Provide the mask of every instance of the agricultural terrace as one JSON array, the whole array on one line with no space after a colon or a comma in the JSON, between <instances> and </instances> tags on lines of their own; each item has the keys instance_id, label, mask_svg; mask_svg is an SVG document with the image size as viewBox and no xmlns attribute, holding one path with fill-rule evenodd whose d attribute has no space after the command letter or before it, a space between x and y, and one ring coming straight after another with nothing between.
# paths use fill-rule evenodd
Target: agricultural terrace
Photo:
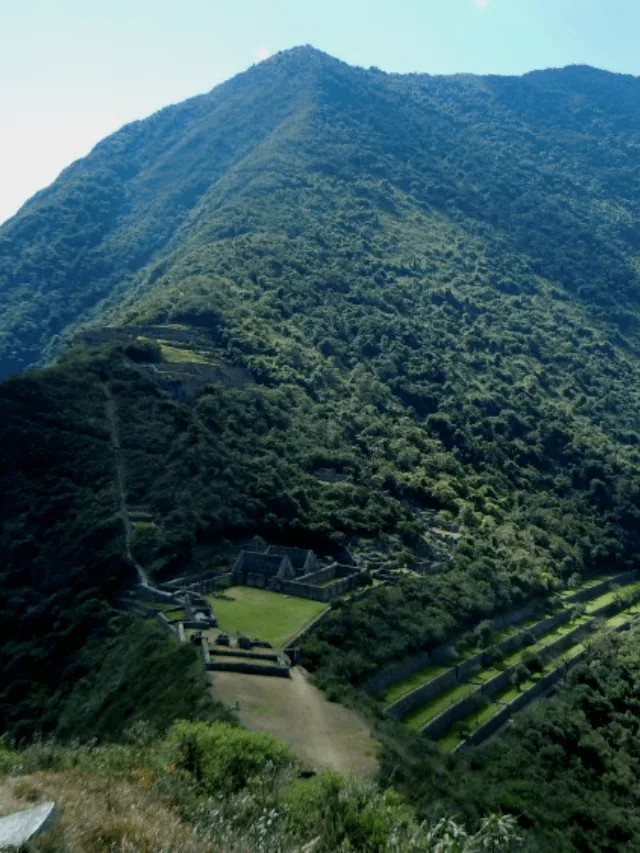
<instances>
[{"instance_id":1,"label":"agricultural terrace","mask_svg":"<svg viewBox=\"0 0 640 853\"><path fill-rule=\"evenodd\" d=\"M561 654L545 664L541 671L518 686L510 686L488 699L486 705L482 705L455 723L451 728L438 742L444 751L452 751L458 746L474 731L486 722L519 695L535 685L536 681L555 670L561 665L569 663L586 649L586 641L579 641ZM605 632L619 628L632 618L640 615L640 605L634 605L604 620L600 631ZM421 717L427 721L433 717L425 708L420 709ZM599 605L611 603L602 596ZM462 696L455 694L454 700L459 701ZM484 679L474 676L475 683ZM411 725L410 721L405 720L405 724Z\"/></svg>"},{"instance_id":2,"label":"agricultural terrace","mask_svg":"<svg viewBox=\"0 0 640 853\"><path fill-rule=\"evenodd\" d=\"M276 648L282 648L288 639L302 629L327 607L326 603L289 596L257 588L240 586L231 588L224 593L233 601L212 596L208 597L217 618L219 627L229 634L245 634L269 642Z\"/></svg>"}]
</instances>

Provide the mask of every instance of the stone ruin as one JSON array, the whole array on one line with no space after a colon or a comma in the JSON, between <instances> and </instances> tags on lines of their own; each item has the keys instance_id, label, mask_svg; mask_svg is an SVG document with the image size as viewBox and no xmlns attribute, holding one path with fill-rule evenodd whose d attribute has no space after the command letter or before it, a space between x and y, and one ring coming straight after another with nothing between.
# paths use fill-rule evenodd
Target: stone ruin
<instances>
[{"instance_id":1,"label":"stone ruin","mask_svg":"<svg viewBox=\"0 0 640 853\"><path fill-rule=\"evenodd\" d=\"M315 553L311 550L277 545L270 545L262 550L241 549L232 570L230 580L233 585L243 585L266 589L284 594L320 601L327 602L356 588L360 582L360 570L354 567L343 565L333 562L324 567L320 567Z\"/></svg>"}]
</instances>

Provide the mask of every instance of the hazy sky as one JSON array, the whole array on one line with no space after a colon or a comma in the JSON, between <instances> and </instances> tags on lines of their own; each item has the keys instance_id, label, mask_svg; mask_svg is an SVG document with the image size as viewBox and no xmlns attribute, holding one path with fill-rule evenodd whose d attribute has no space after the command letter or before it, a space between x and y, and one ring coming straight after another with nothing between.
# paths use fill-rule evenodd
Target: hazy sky
<instances>
[{"instance_id":1,"label":"hazy sky","mask_svg":"<svg viewBox=\"0 0 640 853\"><path fill-rule=\"evenodd\" d=\"M640 75L640 0L0 0L0 223L38 189L50 183L69 162L86 154L97 141L130 120L143 117L167 104L204 91L273 52L307 42L355 65L376 65L388 71L461 72L519 74L532 69L579 63Z\"/></svg>"}]
</instances>

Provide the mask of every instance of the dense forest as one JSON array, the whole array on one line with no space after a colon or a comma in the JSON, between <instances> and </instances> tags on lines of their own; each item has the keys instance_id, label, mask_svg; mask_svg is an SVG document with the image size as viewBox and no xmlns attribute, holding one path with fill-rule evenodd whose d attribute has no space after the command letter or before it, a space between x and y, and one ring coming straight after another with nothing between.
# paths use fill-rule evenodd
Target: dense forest
<instances>
[{"instance_id":1,"label":"dense forest","mask_svg":"<svg viewBox=\"0 0 640 853\"><path fill-rule=\"evenodd\" d=\"M625 635L600 640L584 664L579 665L556 696L534 706L517 719L507 733L481 749L445 760L433 747L417 736L402 741L397 730L386 742L383 776L431 817L446 810L472 821L488 811L516 814L526 840L523 850L562 853L573 851L636 851L640 845L639 797L640 749L639 709L640 637L637 627Z\"/></svg>"},{"instance_id":2,"label":"dense forest","mask_svg":"<svg viewBox=\"0 0 640 853\"><path fill-rule=\"evenodd\" d=\"M637 566L640 511L640 240L640 81L583 67L532 73L521 78L404 76L350 67L308 47L273 57L207 94L123 128L70 168L0 229L0 377L0 588L0 728L21 739L43 732L117 735L133 722L142 684L138 647L148 649L148 715L168 681L153 674L189 670L185 693L173 692L155 722L161 728L190 709L206 720L224 713L208 702L190 649L175 650L155 630L113 615L112 598L132 580L119 510L113 447L114 418L119 433L129 505L154 521L137 529L134 554L156 581L197 567L198 547L235 543L253 534L344 558L360 542L374 542L397 564L417 570L397 587L377 590L358 603L338 603L303 645L303 661L324 686L358 685L381 665L472 630L480 621L535 598L548 599L582 574ZM572 691L520 723L530 732L514 754L530 765L537 732L568 727L588 689L617 694L620 660L633 661L633 642L620 658L609 648L611 682L592 684L581 669ZM515 768L499 748L457 772L492 783L468 781L469 820L491 807L524 814L525 788L509 802L496 793ZM582 827L588 838L577 850L633 849L634 824L623 840L619 814L607 829ZM434 527L456 531L447 564L422 574L429 532ZM407 768L393 778L424 799L432 796ZM605 810L632 808L615 794L618 766ZM624 738L613 715L610 747L618 757ZM585 710L576 737L588 740L592 719ZM557 831L534 815L543 839ZM569 838L567 816L557 837Z\"/></svg>"}]
</instances>

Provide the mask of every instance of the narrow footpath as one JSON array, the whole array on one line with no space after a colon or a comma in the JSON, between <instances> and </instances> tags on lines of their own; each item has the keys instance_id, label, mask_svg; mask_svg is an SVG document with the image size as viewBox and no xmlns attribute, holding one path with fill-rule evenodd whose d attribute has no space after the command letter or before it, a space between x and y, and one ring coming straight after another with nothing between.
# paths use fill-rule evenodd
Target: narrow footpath
<instances>
[{"instance_id":1,"label":"narrow footpath","mask_svg":"<svg viewBox=\"0 0 640 853\"><path fill-rule=\"evenodd\" d=\"M114 458L116 471L116 482L120 507L120 513L123 522L125 537L125 557L135 568L141 585L148 585L148 578L143 568L137 561L133 555L131 547L133 528L129 515L125 485L124 470L118 424L118 418L116 404L109 386L105 381L103 386L107 400L106 405L107 419L109 424L111 440L111 446Z\"/></svg>"}]
</instances>

